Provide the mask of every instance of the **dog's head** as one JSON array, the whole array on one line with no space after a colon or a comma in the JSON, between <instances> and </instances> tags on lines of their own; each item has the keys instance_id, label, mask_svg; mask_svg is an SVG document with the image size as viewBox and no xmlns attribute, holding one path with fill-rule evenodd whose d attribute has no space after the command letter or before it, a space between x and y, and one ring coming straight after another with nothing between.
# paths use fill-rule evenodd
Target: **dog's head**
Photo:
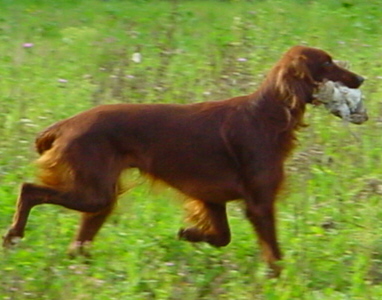
<instances>
[{"instance_id":1,"label":"dog's head","mask_svg":"<svg viewBox=\"0 0 382 300\"><path fill-rule=\"evenodd\" d=\"M330 55L324 51L319 49L303 46L294 46L285 53L276 65L268 78L270 82L275 77L275 84L281 95L291 108L308 103L312 103L315 99L314 95L320 87L327 82L336 82L347 88L356 89L360 87L364 80L364 78L335 63ZM360 113L358 110L353 113Z\"/></svg>"},{"instance_id":2,"label":"dog's head","mask_svg":"<svg viewBox=\"0 0 382 300\"><path fill-rule=\"evenodd\" d=\"M291 61L291 68L294 68L295 75L304 77L318 83L326 81L340 82L345 86L349 88L358 88L364 82L364 78L340 66L334 62L329 54L322 50L314 48L302 46L294 46L285 55L286 59Z\"/></svg>"}]
</instances>

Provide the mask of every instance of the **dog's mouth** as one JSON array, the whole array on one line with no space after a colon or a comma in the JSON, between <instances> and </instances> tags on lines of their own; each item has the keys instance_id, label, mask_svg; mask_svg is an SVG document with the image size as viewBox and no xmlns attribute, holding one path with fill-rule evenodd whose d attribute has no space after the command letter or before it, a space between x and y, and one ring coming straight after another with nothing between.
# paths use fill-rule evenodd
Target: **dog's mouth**
<instances>
[{"instance_id":1,"label":"dog's mouth","mask_svg":"<svg viewBox=\"0 0 382 300\"><path fill-rule=\"evenodd\" d=\"M323 104L329 112L338 117L346 121L356 124L362 124L368 120L368 115L363 103L362 92L358 89L353 89L349 88L338 82L326 81L318 86L316 93L314 95L315 101Z\"/></svg>"}]
</instances>

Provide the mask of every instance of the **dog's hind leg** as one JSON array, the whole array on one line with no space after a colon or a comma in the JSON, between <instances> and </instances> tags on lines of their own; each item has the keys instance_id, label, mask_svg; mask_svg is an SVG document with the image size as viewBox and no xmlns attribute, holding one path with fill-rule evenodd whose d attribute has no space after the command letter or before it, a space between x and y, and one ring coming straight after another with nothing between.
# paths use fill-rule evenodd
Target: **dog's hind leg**
<instances>
[{"instance_id":1,"label":"dog's hind leg","mask_svg":"<svg viewBox=\"0 0 382 300\"><path fill-rule=\"evenodd\" d=\"M101 187L94 188L86 193L76 192L71 191L65 192L52 188L40 185L29 183L25 183L22 185L17 204L16 211L14 215L13 222L10 228L3 239L3 247L9 247L15 244L18 240L24 236L24 232L28 217L31 210L34 206L42 204L51 204L60 205L65 207L71 209L87 213L94 214L107 210L114 202L115 197L114 193L110 193L109 189L106 190ZM97 226L100 227L103 222Z\"/></svg>"},{"instance_id":2,"label":"dog's hind leg","mask_svg":"<svg viewBox=\"0 0 382 300\"><path fill-rule=\"evenodd\" d=\"M24 232L28 217L31 210L35 205L40 204L33 198L29 198L29 188L31 184L25 183L21 186L16 206L16 211L13 217L13 222L10 228L6 234L3 238L3 247L9 248L14 245L24 236Z\"/></svg>"},{"instance_id":3,"label":"dog's hind leg","mask_svg":"<svg viewBox=\"0 0 382 300\"><path fill-rule=\"evenodd\" d=\"M85 256L90 257L89 249L88 249L95 236L101 228L105 221L112 211L114 207L114 203L100 211L95 213L82 213L80 226L74 241L71 244L69 248L69 256L76 256L77 254Z\"/></svg>"},{"instance_id":4,"label":"dog's hind leg","mask_svg":"<svg viewBox=\"0 0 382 300\"><path fill-rule=\"evenodd\" d=\"M195 226L180 230L178 234L179 238L192 242L206 242L216 247L221 247L229 244L231 237L226 211L226 205L224 204L210 203L198 200L193 200L187 203L186 209L188 210L189 214L188 220L195 224Z\"/></svg>"}]
</instances>

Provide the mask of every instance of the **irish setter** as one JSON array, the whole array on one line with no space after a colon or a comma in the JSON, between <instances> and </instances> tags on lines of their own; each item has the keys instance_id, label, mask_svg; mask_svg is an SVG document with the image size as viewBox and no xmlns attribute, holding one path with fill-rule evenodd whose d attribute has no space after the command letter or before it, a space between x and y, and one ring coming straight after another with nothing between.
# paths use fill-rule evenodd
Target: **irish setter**
<instances>
[{"instance_id":1,"label":"irish setter","mask_svg":"<svg viewBox=\"0 0 382 300\"><path fill-rule=\"evenodd\" d=\"M120 177L122 171L129 168L136 168L153 179L162 181L183 193L189 200L185 203L189 214L188 220L193 222L195 226L179 230L179 238L192 242L206 242L217 247L226 246L230 241L230 232L226 212L226 202L241 199L245 204L247 217L254 227L265 259L276 277L281 271L277 263L282 257L276 237L275 212L275 199L284 178L284 161L295 145L295 131L301 127L306 104L312 103L314 92L319 84L325 80L338 81L350 88L357 88L365 81L362 77L340 67L333 62L331 56L322 50L303 46L295 46L285 53L270 72L258 90L251 94L220 101L189 104L126 104L102 105L53 124L37 136L36 143L37 152L41 155L38 160L41 184L22 183L12 226L4 237L3 246L10 246L23 236L28 216L34 206L42 204L54 204L82 212L82 220L77 234L70 248L72 253L85 254L85 245L91 242L113 209L118 196L121 192Z\"/></svg>"}]
</instances>

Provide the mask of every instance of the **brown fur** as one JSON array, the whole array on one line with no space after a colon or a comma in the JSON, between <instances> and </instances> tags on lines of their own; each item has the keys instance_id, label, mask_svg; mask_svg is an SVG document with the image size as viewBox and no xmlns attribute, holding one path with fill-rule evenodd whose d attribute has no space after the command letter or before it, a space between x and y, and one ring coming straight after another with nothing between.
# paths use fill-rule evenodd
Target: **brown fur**
<instances>
[{"instance_id":1,"label":"brown fur","mask_svg":"<svg viewBox=\"0 0 382 300\"><path fill-rule=\"evenodd\" d=\"M311 103L313 93L319 83L325 80L340 81L348 87L357 88L364 81L361 77L334 64L330 56L322 50L296 45L288 51L275 66L257 91L248 95L221 101L183 105L171 104L120 104L99 106L57 123L43 131L36 139L36 147L41 156L38 163L41 170L40 177L42 184L24 183L21 189L13 224L4 238L4 246L12 245L16 237L22 237L30 209L36 205L47 203L60 205L83 212L81 225L71 249L84 254L84 246L91 242L112 210L121 191L119 181L122 171L131 168L136 168L153 178L164 182L185 194L190 199L186 204L190 221L196 225L179 231L179 237L192 242L206 242L215 246L226 246L230 241L230 233L226 213L226 203L232 200L243 199L246 206L247 216L257 233L265 258L276 276L280 270L276 262L282 258L276 237L274 202L284 179L283 163L295 145L295 131L303 125L303 116L306 104Z\"/></svg>"}]
</instances>

